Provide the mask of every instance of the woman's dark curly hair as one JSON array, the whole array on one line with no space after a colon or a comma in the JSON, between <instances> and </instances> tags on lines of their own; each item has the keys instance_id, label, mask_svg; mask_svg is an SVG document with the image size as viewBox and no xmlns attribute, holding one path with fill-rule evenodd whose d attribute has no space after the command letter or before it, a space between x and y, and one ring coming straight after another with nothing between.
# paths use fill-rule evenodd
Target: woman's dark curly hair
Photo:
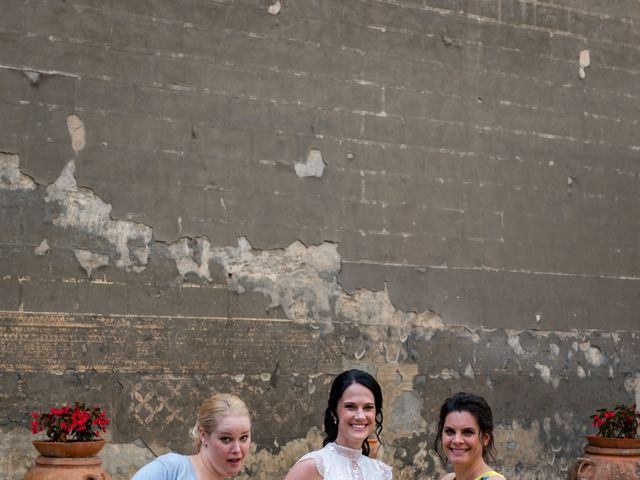
<instances>
[{"instance_id":1,"label":"woman's dark curly hair","mask_svg":"<svg viewBox=\"0 0 640 480\"><path fill-rule=\"evenodd\" d=\"M324 419L324 425L326 436L323 441L323 446L336 440L338 433L338 428L337 405L345 390L350 386L355 383L362 385L372 392L374 398L375 408L375 434L379 442L382 429L383 414L382 411L382 403L383 401L381 387L372 375L361 370L353 369L340 373L334 380L332 384ZM362 447L362 451L364 455L368 456L370 451L368 440L364 440Z\"/></svg>"},{"instance_id":2,"label":"woman's dark curly hair","mask_svg":"<svg viewBox=\"0 0 640 480\"><path fill-rule=\"evenodd\" d=\"M480 430L479 435L481 439L487 434L489 439L486 445L483 444L482 456L486 463L490 460L495 464L495 456L496 452L494 444L493 425L493 420L491 408L484 398L480 396L470 393L460 392L447 399L441 407L437 435L434 444L434 448L442 463L446 465L447 461L447 456L441 451L443 429L447 415L452 412L469 412L476 420Z\"/></svg>"}]
</instances>

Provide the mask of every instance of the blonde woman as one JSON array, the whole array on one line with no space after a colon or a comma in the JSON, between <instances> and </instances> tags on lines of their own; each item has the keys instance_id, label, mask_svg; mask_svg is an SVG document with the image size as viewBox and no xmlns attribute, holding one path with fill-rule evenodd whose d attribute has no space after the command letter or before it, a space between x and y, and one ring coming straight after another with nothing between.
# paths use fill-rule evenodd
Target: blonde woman
<instances>
[{"instance_id":1,"label":"blonde woman","mask_svg":"<svg viewBox=\"0 0 640 480\"><path fill-rule=\"evenodd\" d=\"M249 412L245 403L236 396L229 394L217 394L208 398L199 408L196 424L191 431L197 453L189 456L172 453L160 456L140 469L131 480L219 480L237 475L241 470L249 450L251 439L251 424Z\"/></svg>"}]
</instances>

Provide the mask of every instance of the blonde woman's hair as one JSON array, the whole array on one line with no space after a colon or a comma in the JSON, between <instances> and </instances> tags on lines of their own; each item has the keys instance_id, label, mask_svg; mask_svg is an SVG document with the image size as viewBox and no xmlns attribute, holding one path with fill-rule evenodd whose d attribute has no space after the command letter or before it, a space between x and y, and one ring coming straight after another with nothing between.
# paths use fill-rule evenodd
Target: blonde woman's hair
<instances>
[{"instance_id":1,"label":"blonde woman's hair","mask_svg":"<svg viewBox=\"0 0 640 480\"><path fill-rule=\"evenodd\" d=\"M208 436L217 429L221 417L228 416L238 416L251 418L245 402L235 395L224 393L212 395L203 402L199 408L196 423L190 432L196 451L199 451L202 443L200 434L200 430Z\"/></svg>"}]
</instances>

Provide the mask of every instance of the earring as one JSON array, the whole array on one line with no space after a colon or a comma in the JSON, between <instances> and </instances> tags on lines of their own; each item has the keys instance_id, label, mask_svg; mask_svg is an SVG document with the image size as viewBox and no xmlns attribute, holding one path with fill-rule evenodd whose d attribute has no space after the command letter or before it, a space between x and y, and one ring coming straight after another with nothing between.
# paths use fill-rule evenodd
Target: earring
<instances>
[{"instance_id":1,"label":"earring","mask_svg":"<svg viewBox=\"0 0 640 480\"><path fill-rule=\"evenodd\" d=\"M336 425L338 424L338 420L336 416L333 416L333 421L335 426Z\"/></svg>"}]
</instances>

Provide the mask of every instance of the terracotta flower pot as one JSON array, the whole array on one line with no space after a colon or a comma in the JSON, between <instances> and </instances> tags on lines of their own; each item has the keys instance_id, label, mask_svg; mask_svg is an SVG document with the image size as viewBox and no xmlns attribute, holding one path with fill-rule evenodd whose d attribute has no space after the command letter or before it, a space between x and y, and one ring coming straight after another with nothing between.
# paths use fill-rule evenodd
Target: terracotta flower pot
<instances>
[{"instance_id":1,"label":"terracotta flower pot","mask_svg":"<svg viewBox=\"0 0 640 480\"><path fill-rule=\"evenodd\" d=\"M67 442L33 441L34 447L42 454L35 459L35 464L27 473L23 480L110 480L110 476L102 467L102 461L97 455L106 443L103 439L86 442Z\"/></svg>"},{"instance_id":2,"label":"terracotta flower pot","mask_svg":"<svg viewBox=\"0 0 640 480\"><path fill-rule=\"evenodd\" d=\"M640 473L638 467L640 460L640 439L608 438L593 436L586 436L587 444L584 448L584 457L579 458L570 470L567 480L640 480Z\"/></svg>"},{"instance_id":3,"label":"terracotta flower pot","mask_svg":"<svg viewBox=\"0 0 640 480\"><path fill-rule=\"evenodd\" d=\"M610 438L595 436L586 436L587 441L588 445L598 447L604 448L627 449L640 449L640 438Z\"/></svg>"},{"instance_id":4,"label":"terracotta flower pot","mask_svg":"<svg viewBox=\"0 0 640 480\"><path fill-rule=\"evenodd\" d=\"M48 457L63 458L84 458L96 456L105 445L105 440L99 439L100 440L88 441L54 442L52 441L40 441L34 440L32 443L41 455Z\"/></svg>"}]
</instances>

